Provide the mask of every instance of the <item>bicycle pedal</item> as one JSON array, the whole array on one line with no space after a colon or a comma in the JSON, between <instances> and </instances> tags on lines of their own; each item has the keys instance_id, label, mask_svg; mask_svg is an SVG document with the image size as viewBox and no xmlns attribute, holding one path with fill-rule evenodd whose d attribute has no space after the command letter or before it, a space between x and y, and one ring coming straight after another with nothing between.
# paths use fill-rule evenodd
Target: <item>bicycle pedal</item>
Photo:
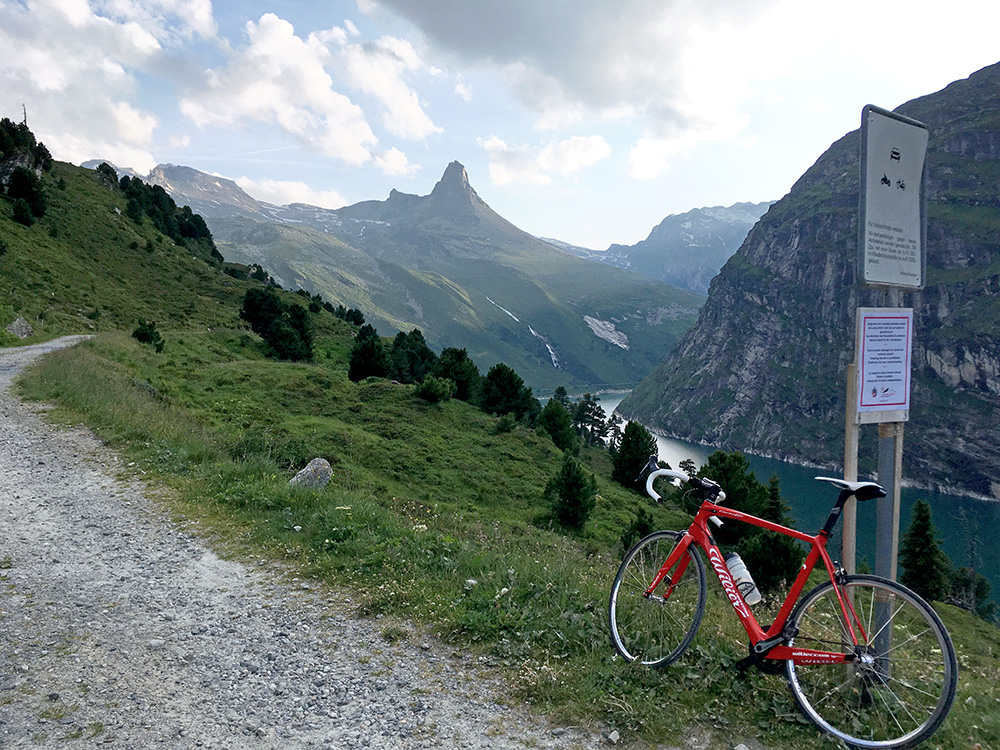
<instances>
[{"instance_id":1,"label":"bicycle pedal","mask_svg":"<svg viewBox=\"0 0 1000 750\"><path fill-rule=\"evenodd\" d=\"M756 658L752 655L744 658L736 662L734 666L737 671L741 676L746 674L747 670L756 664Z\"/></svg>"}]
</instances>

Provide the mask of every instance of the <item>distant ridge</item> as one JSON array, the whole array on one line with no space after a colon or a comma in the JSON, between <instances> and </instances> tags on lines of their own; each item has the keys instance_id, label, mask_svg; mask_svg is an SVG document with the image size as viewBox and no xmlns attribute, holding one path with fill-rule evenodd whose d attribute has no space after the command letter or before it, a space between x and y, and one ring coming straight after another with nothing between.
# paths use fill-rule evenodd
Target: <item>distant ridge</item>
<instances>
[{"instance_id":1,"label":"distant ridge","mask_svg":"<svg viewBox=\"0 0 1000 750\"><path fill-rule=\"evenodd\" d=\"M728 207L714 207L696 208L684 213L669 215L651 230L647 238L633 245L612 244L606 251L598 251L574 246L554 240L546 240L574 255L633 271L700 294L706 294L711 280L737 250L749 231L773 202L758 203L738 203Z\"/></svg>"},{"instance_id":2,"label":"distant ridge","mask_svg":"<svg viewBox=\"0 0 1000 750\"><path fill-rule=\"evenodd\" d=\"M463 164L452 161L427 196L392 190L385 200L367 200L334 210L299 204L277 206L253 200L232 181L174 165L160 165L148 178L205 217L226 260L243 264L258 264L283 286L319 293L329 302L357 308L386 335L419 327L432 348L464 347L484 372L499 361L512 366L530 386L546 394L561 385L575 392L635 386L694 322L703 298L652 279L574 257L523 231L493 210L477 193Z\"/></svg>"}]
</instances>

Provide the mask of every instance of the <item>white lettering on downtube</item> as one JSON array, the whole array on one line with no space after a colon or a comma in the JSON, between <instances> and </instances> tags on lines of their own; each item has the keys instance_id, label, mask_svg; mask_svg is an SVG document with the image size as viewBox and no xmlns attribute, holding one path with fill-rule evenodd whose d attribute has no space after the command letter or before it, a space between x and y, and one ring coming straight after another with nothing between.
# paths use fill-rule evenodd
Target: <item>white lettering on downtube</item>
<instances>
[{"instance_id":1,"label":"white lettering on downtube","mask_svg":"<svg viewBox=\"0 0 1000 750\"><path fill-rule=\"evenodd\" d=\"M709 561L713 568L716 572L725 591L733 606L739 613L745 617L750 615L735 583L732 578L722 557L718 550L713 548L709 552Z\"/></svg>"}]
</instances>

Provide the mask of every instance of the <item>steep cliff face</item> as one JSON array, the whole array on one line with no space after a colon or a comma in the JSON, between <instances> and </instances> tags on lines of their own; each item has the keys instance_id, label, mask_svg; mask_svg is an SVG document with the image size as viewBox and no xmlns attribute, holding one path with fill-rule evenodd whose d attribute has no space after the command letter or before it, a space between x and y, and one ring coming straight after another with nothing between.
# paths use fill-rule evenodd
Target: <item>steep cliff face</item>
<instances>
[{"instance_id":1,"label":"steep cliff face","mask_svg":"<svg viewBox=\"0 0 1000 750\"><path fill-rule=\"evenodd\" d=\"M839 139L761 219L714 281L697 324L665 360L619 407L622 412L670 435L833 467L842 461L846 367L853 357L854 308L883 305L882 292L857 285L857 221L860 135L857 130ZM904 480L1000 498L1000 351L997 326L1000 319L1000 63L899 108L899 112L927 123L930 130L928 158L928 281L924 291L903 294L902 304L915 310L912 407L904 445Z\"/></svg>"}]
</instances>

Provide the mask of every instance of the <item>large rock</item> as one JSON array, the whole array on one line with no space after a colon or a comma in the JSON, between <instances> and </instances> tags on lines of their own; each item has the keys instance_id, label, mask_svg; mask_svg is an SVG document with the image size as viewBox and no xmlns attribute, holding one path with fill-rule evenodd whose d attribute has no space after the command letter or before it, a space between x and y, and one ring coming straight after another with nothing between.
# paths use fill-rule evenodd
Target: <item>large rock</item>
<instances>
[{"instance_id":1,"label":"large rock","mask_svg":"<svg viewBox=\"0 0 1000 750\"><path fill-rule=\"evenodd\" d=\"M24 339L34 335L33 329L27 321L22 317L18 317L6 327L7 331L21 339Z\"/></svg>"},{"instance_id":2,"label":"large rock","mask_svg":"<svg viewBox=\"0 0 1000 750\"><path fill-rule=\"evenodd\" d=\"M322 489L328 484L332 477L332 468L330 464L326 459L320 458L314 458L306 467L300 471L289 481L289 485L294 486L301 486L313 489Z\"/></svg>"}]
</instances>

